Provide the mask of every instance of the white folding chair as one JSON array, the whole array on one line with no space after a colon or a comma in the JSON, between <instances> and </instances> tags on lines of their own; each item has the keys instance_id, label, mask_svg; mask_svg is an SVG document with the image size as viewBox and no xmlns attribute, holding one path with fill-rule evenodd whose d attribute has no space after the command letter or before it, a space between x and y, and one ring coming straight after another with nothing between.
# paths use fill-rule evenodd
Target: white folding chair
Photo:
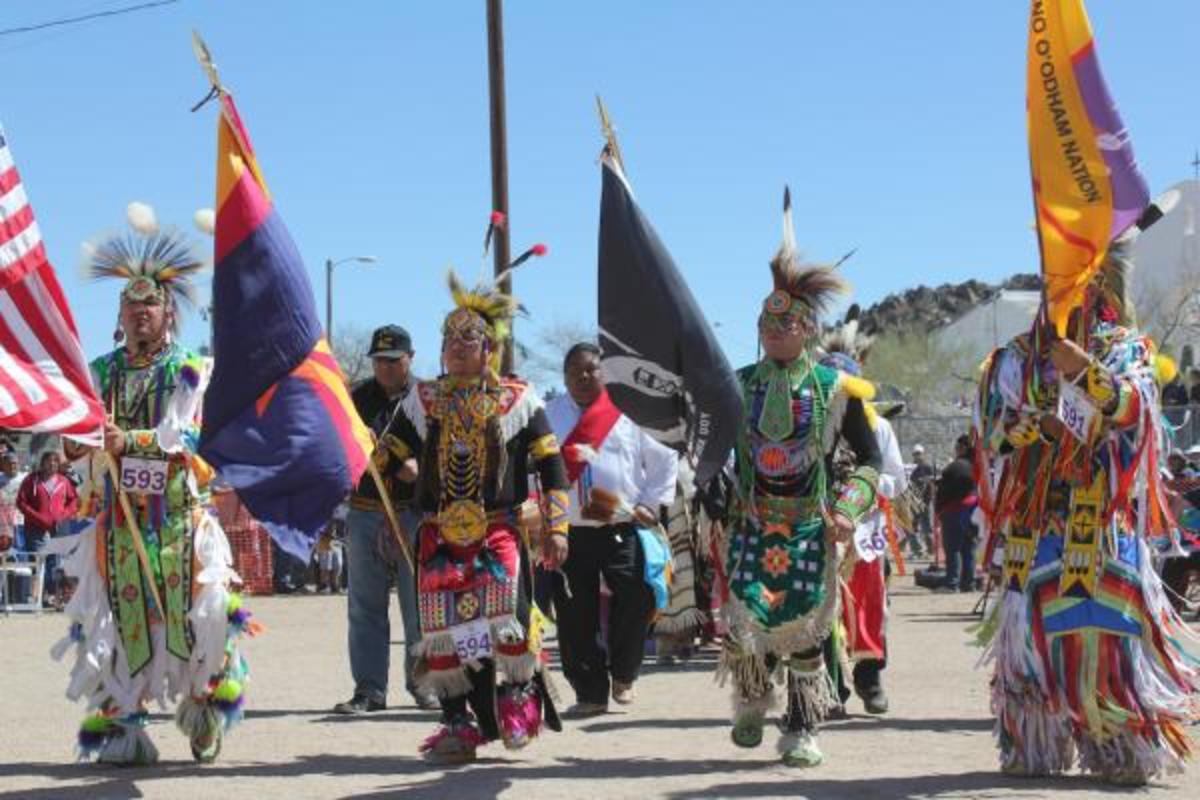
<instances>
[{"instance_id":1,"label":"white folding chair","mask_svg":"<svg viewBox=\"0 0 1200 800\"><path fill-rule=\"evenodd\" d=\"M39 553L9 551L0 554L0 611L7 615L13 611L39 613L42 609L42 597L44 589L45 569L45 557ZM9 577L24 577L30 579L30 595L25 602L12 603L9 590Z\"/></svg>"}]
</instances>

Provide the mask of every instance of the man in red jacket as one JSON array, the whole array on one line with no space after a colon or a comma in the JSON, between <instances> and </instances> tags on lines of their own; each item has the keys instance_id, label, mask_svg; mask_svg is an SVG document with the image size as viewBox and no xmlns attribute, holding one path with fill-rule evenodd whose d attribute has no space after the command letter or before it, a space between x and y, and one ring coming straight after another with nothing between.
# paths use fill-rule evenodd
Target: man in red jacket
<instances>
[{"instance_id":1,"label":"man in red jacket","mask_svg":"<svg viewBox=\"0 0 1200 800\"><path fill-rule=\"evenodd\" d=\"M30 473L23 482L18 492L17 507L24 517L26 549L31 552L39 552L51 537L55 536L61 525L73 517L78 507L78 497L74 486L68 478L60 474L61 456L57 451L47 451L42 454L37 472ZM56 590L55 573L58 564L52 556L45 564L46 585L45 589L48 602ZM38 592L35 577L34 597Z\"/></svg>"}]
</instances>

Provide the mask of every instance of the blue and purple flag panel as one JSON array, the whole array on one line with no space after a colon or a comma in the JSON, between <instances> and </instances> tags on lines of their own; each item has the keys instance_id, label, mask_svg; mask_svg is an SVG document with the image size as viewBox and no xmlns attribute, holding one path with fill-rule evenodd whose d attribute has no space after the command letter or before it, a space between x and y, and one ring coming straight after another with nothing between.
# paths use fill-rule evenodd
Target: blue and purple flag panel
<instances>
[{"instance_id":1,"label":"blue and purple flag panel","mask_svg":"<svg viewBox=\"0 0 1200 800\"><path fill-rule=\"evenodd\" d=\"M213 290L214 373L204 403L200 450L282 548L306 561L336 507L361 477L372 449L371 436L354 409L341 372L324 337L303 260L273 203L231 95L222 95L218 136L216 244Z\"/></svg>"}]
</instances>

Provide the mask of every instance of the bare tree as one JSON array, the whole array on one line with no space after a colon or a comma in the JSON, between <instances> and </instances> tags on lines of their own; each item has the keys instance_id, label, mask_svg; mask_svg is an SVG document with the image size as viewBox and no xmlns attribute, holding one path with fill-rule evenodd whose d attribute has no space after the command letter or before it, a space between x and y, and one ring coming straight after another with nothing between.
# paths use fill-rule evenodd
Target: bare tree
<instances>
[{"instance_id":1,"label":"bare tree","mask_svg":"<svg viewBox=\"0 0 1200 800\"><path fill-rule=\"evenodd\" d=\"M596 328L574 321L557 321L539 329L531 342L517 342L515 363L518 372L543 390L561 386L563 358L570 347L579 342L599 342Z\"/></svg>"},{"instance_id":2,"label":"bare tree","mask_svg":"<svg viewBox=\"0 0 1200 800\"><path fill-rule=\"evenodd\" d=\"M976 380L974 360L966 348L954 348L941 343L935 335L914 332L889 332L876 338L866 368L866 377L877 383L895 386L905 395L910 411L920 413L941 410L963 396L971 393Z\"/></svg>"},{"instance_id":3,"label":"bare tree","mask_svg":"<svg viewBox=\"0 0 1200 800\"><path fill-rule=\"evenodd\" d=\"M337 327L332 344L333 353L348 383L353 385L372 375L371 358L367 355L370 345L372 331L355 324Z\"/></svg>"},{"instance_id":4,"label":"bare tree","mask_svg":"<svg viewBox=\"0 0 1200 800\"><path fill-rule=\"evenodd\" d=\"M1170 283L1159 283L1143 285L1137 293L1135 300L1140 326L1158 345L1162 351L1172 352L1194 341L1200 334L1200 270L1181 270Z\"/></svg>"}]
</instances>

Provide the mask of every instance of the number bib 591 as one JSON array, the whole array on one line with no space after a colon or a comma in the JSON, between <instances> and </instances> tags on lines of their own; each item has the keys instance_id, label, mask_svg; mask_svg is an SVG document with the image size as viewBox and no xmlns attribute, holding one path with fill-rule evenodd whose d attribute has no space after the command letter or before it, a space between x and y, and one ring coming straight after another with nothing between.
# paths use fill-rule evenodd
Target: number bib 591
<instances>
[{"instance_id":1,"label":"number bib 591","mask_svg":"<svg viewBox=\"0 0 1200 800\"><path fill-rule=\"evenodd\" d=\"M1092 425L1096 415L1096 409L1085 392L1068 382L1062 381L1059 387L1059 402L1057 412L1057 416L1072 436L1085 443L1089 440Z\"/></svg>"},{"instance_id":2,"label":"number bib 591","mask_svg":"<svg viewBox=\"0 0 1200 800\"><path fill-rule=\"evenodd\" d=\"M132 493L150 495L161 495L165 492L167 481L168 461L160 459L148 459L132 457L126 457L121 460L120 489Z\"/></svg>"}]
</instances>

